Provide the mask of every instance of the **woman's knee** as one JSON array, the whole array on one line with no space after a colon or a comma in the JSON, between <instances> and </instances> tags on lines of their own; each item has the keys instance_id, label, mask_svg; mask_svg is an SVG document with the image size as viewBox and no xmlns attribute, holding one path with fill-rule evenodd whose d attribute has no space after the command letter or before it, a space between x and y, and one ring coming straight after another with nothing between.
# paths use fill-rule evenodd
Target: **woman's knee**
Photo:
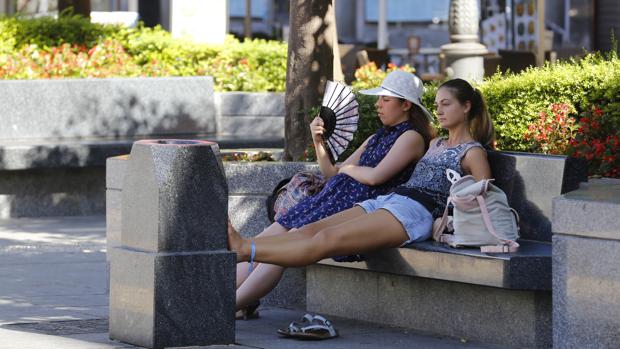
<instances>
[{"instance_id":1,"label":"woman's knee","mask_svg":"<svg viewBox=\"0 0 620 349\"><path fill-rule=\"evenodd\" d=\"M319 231L313 236L312 253L316 254L317 261L318 260L332 256L331 255L332 251L337 250L339 242L338 235L334 233L335 228L331 227L327 227Z\"/></svg>"}]
</instances>

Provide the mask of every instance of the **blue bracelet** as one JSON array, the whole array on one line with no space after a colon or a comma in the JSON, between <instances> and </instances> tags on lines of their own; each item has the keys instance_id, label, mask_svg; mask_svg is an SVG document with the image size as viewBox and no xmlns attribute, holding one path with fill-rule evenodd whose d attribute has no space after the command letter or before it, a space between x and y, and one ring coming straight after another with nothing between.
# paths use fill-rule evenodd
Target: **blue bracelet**
<instances>
[{"instance_id":1,"label":"blue bracelet","mask_svg":"<svg viewBox=\"0 0 620 349\"><path fill-rule=\"evenodd\" d=\"M251 241L251 251L249 263L249 272L250 274L253 270L253 264L256 252L256 248L255 243L254 241Z\"/></svg>"}]
</instances>

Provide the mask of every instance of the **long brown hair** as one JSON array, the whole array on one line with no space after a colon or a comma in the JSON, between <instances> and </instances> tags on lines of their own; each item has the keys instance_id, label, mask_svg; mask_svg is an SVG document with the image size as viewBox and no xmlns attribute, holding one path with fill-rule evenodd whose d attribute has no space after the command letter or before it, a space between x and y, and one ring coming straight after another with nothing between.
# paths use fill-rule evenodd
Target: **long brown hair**
<instances>
[{"instance_id":1,"label":"long brown hair","mask_svg":"<svg viewBox=\"0 0 620 349\"><path fill-rule=\"evenodd\" d=\"M495 134L493 123L489 115L485 101L480 91L472 86L466 81L460 78L456 78L443 83L439 88L449 88L458 101L464 105L468 100L471 105L468 115L469 129L471 134L474 139L486 147L494 148Z\"/></svg>"},{"instance_id":2,"label":"long brown hair","mask_svg":"<svg viewBox=\"0 0 620 349\"><path fill-rule=\"evenodd\" d=\"M414 130L418 132L423 137L425 145L425 150L427 150L429 146L430 141L435 137L435 130L430 121L418 105L411 102L411 107L408 111L408 120ZM399 98L402 104L406 99Z\"/></svg>"}]
</instances>

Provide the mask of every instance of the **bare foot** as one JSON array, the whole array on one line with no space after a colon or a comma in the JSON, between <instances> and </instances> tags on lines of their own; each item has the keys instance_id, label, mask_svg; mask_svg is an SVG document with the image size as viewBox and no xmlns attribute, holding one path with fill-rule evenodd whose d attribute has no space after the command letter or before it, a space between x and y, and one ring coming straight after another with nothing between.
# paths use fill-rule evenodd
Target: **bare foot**
<instances>
[{"instance_id":1,"label":"bare foot","mask_svg":"<svg viewBox=\"0 0 620 349\"><path fill-rule=\"evenodd\" d=\"M244 261L248 259L247 253L244 253L244 247L246 244L245 240L241 236L234 228L228 219L228 227L227 231L228 247L229 251L236 252L237 256L237 263Z\"/></svg>"}]
</instances>

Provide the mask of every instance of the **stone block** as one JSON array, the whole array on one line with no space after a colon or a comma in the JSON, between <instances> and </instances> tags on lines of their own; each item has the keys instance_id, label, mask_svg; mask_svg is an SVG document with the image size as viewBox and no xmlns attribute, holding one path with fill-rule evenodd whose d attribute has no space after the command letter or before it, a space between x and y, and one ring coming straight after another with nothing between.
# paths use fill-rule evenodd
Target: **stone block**
<instances>
[{"instance_id":1,"label":"stone block","mask_svg":"<svg viewBox=\"0 0 620 349\"><path fill-rule=\"evenodd\" d=\"M104 166L108 157L117 156L129 153L133 140L102 140L96 141L88 140L63 140L53 141L37 139L28 141L0 141L0 150L3 154L0 158L0 169L10 170L61 168L78 168L98 166Z\"/></svg>"},{"instance_id":2,"label":"stone block","mask_svg":"<svg viewBox=\"0 0 620 349\"><path fill-rule=\"evenodd\" d=\"M553 240L553 343L555 348L617 348L620 341L620 293L618 292L620 284L620 266L617 262L620 245L620 240L604 240L554 234Z\"/></svg>"},{"instance_id":3,"label":"stone block","mask_svg":"<svg viewBox=\"0 0 620 349\"><path fill-rule=\"evenodd\" d=\"M208 142L167 140L165 141L139 141L134 144L123 181L122 202L122 242L124 246L151 251L165 251L172 252L226 249L227 209L227 186L217 144Z\"/></svg>"},{"instance_id":4,"label":"stone block","mask_svg":"<svg viewBox=\"0 0 620 349\"><path fill-rule=\"evenodd\" d=\"M219 110L220 116L270 116L283 117L285 114L285 108L284 93L258 93L236 92L215 93L215 102Z\"/></svg>"},{"instance_id":5,"label":"stone block","mask_svg":"<svg viewBox=\"0 0 620 349\"><path fill-rule=\"evenodd\" d=\"M226 251L209 251L174 253L154 253L125 248L115 248L114 258L111 262L109 329L110 337L128 343L151 348L222 344L234 343L234 306L235 274L228 271L234 270L236 257L234 253Z\"/></svg>"},{"instance_id":6,"label":"stone block","mask_svg":"<svg viewBox=\"0 0 620 349\"><path fill-rule=\"evenodd\" d=\"M230 218L233 225L243 236L254 236L260 233L271 224L267 216L267 211L266 202L267 196L263 195L250 196L246 195L230 195L228 202L228 209L230 213Z\"/></svg>"},{"instance_id":7,"label":"stone block","mask_svg":"<svg viewBox=\"0 0 620 349\"><path fill-rule=\"evenodd\" d=\"M620 341L620 296L618 292L620 281L620 267L617 262L617 252L620 247L620 225L617 220L620 213L620 179L598 179L582 185L579 189L555 198L553 202L553 313L554 328L553 333L554 346L560 348L617 348Z\"/></svg>"},{"instance_id":8,"label":"stone block","mask_svg":"<svg viewBox=\"0 0 620 349\"><path fill-rule=\"evenodd\" d=\"M368 321L381 324L405 327L437 335L496 344L503 347L534 348L550 348L552 327L551 318L551 291L527 291L513 290L425 278L414 277L322 265L307 266L307 311Z\"/></svg>"},{"instance_id":9,"label":"stone block","mask_svg":"<svg viewBox=\"0 0 620 349\"><path fill-rule=\"evenodd\" d=\"M523 240L519 251L515 253L505 254L486 254L477 249L466 248L456 249L430 241L415 243L403 248L386 249L367 253L365 262L358 262L342 263L327 259L321 260L319 264L345 268L365 270L383 273L392 273L400 275L430 278L486 286L510 289L551 291L551 243Z\"/></svg>"},{"instance_id":10,"label":"stone block","mask_svg":"<svg viewBox=\"0 0 620 349\"><path fill-rule=\"evenodd\" d=\"M561 234L615 240L620 240L620 222L618 218L620 214L620 179L595 179L587 183L583 183L579 190L570 192L555 198L553 202L553 234Z\"/></svg>"},{"instance_id":11,"label":"stone block","mask_svg":"<svg viewBox=\"0 0 620 349\"><path fill-rule=\"evenodd\" d=\"M278 284L271 292L261 299L261 305L289 308L306 309L306 267L302 268L287 268Z\"/></svg>"},{"instance_id":12,"label":"stone block","mask_svg":"<svg viewBox=\"0 0 620 349\"><path fill-rule=\"evenodd\" d=\"M128 162L129 155L123 155L121 156L111 157L106 160L106 189L122 190L123 186L123 180L126 170Z\"/></svg>"},{"instance_id":13,"label":"stone block","mask_svg":"<svg viewBox=\"0 0 620 349\"><path fill-rule=\"evenodd\" d=\"M243 116L227 116L222 118L218 130L220 134L224 136L229 135L244 135L250 137L284 138L284 117Z\"/></svg>"},{"instance_id":14,"label":"stone block","mask_svg":"<svg viewBox=\"0 0 620 349\"><path fill-rule=\"evenodd\" d=\"M106 241L107 251L111 251L113 247L121 246L121 208L122 192L121 190L107 189L106 192Z\"/></svg>"},{"instance_id":15,"label":"stone block","mask_svg":"<svg viewBox=\"0 0 620 349\"><path fill-rule=\"evenodd\" d=\"M105 179L103 168L57 168L55 169L37 169L17 171L0 171L0 218L55 216L105 215Z\"/></svg>"},{"instance_id":16,"label":"stone block","mask_svg":"<svg viewBox=\"0 0 620 349\"><path fill-rule=\"evenodd\" d=\"M0 96L0 103L3 107L3 120L6 126L0 130L0 139L6 140L108 137L196 134L196 129L206 133L215 133L215 109L213 97L213 82L211 77L171 77L167 78L81 79L1 81L0 86L3 92ZM31 103L32 96L36 96L37 103Z\"/></svg>"},{"instance_id":17,"label":"stone block","mask_svg":"<svg viewBox=\"0 0 620 349\"><path fill-rule=\"evenodd\" d=\"M508 197L510 206L516 210L522 218L520 226L520 238L544 241L551 241L551 230L552 202L553 198L559 195L578 188L580 182L587 181L587 165L578 159L563 156L508 152L499 152L489 151L489 158L496 185L503 189Z\"/></svg>"},{"instance_id":18,"label":"stone block","mask_svg":"<svg viewBox=\"0 0 620 349\"><path fill-rule=\"evenodd\" d=\"M254 163L246 162L224 162L226 176L228 180L229 192L232 194L239 194L252 195L256 194L265 195L270 195L277 184L283 179L292 177L296 173L302 171L319 171L317 163L289 162L258 162Z\"/></svg>"}]
</instances>

